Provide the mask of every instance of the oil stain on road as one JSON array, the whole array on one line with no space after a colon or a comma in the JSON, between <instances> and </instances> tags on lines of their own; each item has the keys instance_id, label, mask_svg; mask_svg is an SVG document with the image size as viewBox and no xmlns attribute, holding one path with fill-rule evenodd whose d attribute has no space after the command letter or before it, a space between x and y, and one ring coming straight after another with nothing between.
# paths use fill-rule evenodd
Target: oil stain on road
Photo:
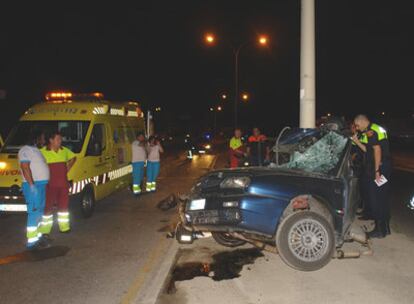
<instances>
[{"instance_id":1,"label":"oil stain on road","mask_svg":"<svg viewBox=\"0 0 414 304\"><path fill-rule=\"evenodd\" d=\"M12 255L0 258L0 265L4 265L13 263L22 262L32 262L41 261L58 257L65 256L69 252L70 248L65 246L53 246L44 249L40 249L28 251L26 251Z\"/></svg>"},{"instance_id":2,"label":"oil stain on road","mask_svg":"<svg viewBox=\"0 0 414 304\"><path fill-rule=\"evenodd\" d=\"M172 271L170 280L167 285L166 292L168 294L174 294L176 290L175 282L179 281L190 280L199 277L210 277L212 280L217 281L233 279L239 277L244 265L248 265L253 264L256 259L265 255L257 248L248 248L246 249L238 249L231 251L218 252L212 255L212 263L196 262L189 262L177 264Z\"/></svg>"}]
</instances>

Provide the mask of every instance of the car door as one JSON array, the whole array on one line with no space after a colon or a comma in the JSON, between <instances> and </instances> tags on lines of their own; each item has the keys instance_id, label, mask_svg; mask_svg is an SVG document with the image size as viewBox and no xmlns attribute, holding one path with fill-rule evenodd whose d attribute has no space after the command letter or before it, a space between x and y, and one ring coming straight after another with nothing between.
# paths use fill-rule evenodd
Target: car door
<instances>
[{"instance_id":1,"label":"car door","mask_svg":"<svg viewBox=\"0 0 414 304\"><path fill-rule=\"evenodd\" d=\"M345 190L344 219L343 226L345 229L351 225L353 221L361 198L360 193L360 185L358 173L353 165L351 156L349 153L346 156L344 169L342 175L343 179L346 184L345 186L346 192Z\"/></svg>"}]
</instances>

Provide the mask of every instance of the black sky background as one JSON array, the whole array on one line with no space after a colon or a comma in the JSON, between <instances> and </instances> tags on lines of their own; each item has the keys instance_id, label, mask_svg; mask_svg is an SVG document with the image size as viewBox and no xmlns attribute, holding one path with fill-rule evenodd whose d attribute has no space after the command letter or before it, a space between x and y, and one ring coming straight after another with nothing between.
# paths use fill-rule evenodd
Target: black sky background
<instances>
[{"instance_id":1,"label":"black sky background","mask_svg":"<svg viewBox=\"0 0 414 304\"><path fill-rule=\"evenodd\" d=\"M218 104L220 93L227 92L231 101L223 104L225 111L218 116L220 126L232 125L233 63L231 44L236 45L251 39L253 43L242 50L240 57L240 91L250 92L251 98L248 104L240 104L240 122L246 126L257 124L274 129L284 125L297 125L299 98L300 1L198 1L147 2L136 1L129 6L120 4L71 7L58 4L32 7L2 7L0 23L0 89L7 90L7 99L1 101L0 128L6 131L30 105L41 100L46 92L59 89L81 92L102 91L108 98L116 100L136 99L140 101L144 108L162 107L163 127L183 122L192 126L211 124L210 106ZM412 89L414 61L413 26L414 9L410 1L339 1L317 0L317 106L318 116L328 112L349 117L361 111L374 116L383 111L404 114L413 108ZM261 49L254 44L254 38L260 33L266 33L272 42L268 49ZM214 47L207 47L201 42L205 31L215 32L219 39Z\"/></svg>"}]
</instances>

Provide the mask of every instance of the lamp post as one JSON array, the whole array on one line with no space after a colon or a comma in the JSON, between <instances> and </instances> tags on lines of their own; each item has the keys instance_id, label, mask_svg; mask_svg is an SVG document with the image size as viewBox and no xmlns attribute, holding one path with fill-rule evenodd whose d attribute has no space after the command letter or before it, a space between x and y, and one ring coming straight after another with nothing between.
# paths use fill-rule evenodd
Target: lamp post
<instances>
[{"instance_id":1,"label":"lamp post","mask_svg":"<svg viewBox=\"0 0 414 304\"><path fill-rule=\"evenodd\" d=\"M300 128L315 128L315 57L315 0L301 0L301 40L300 63Z\"/></svg>"},{"instance_id":2,"label":"lamp post","mask_svg":"<svg viewBox=\"0 0 414 304\"><path fill-rule=\"evenodd\" d=\"M241 44L236 47L234 45L230 44L233 50L234 58L234 127L237 128L238 126L238 113L239 91L239 55L242 48L248 45L251 41L248 41ZM216 40L215 35L211 33L207 33L205 36L205 42L209 45L213 45ZM257 39L258 44L263 47L268 45L268 41L269 41L268 37L264 35L260 35Z\"/></svg>"},{"instance_id":3,"label":"lamp post","mask_svg":"<svg viewBox=\"0 0 414 304\"><path fill-rule=\"evenodd\" d=\"M217 121L217 113L222 111L223 110L222 106L218 106L216 107L211 107L210 110L214 114L213 119L213 126L214 134L216 133Z\"/></svg>"}]
</instances>

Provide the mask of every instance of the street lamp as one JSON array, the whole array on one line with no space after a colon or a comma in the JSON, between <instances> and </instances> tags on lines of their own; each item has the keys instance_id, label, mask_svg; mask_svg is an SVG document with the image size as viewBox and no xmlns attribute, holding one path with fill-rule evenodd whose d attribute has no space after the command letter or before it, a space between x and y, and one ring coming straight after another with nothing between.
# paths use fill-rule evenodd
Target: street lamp
<instances>
[{"instance_id":1,"label":"street lamp","mask_svg":"<svg viewBox=\"0 0 414 304\"><path fill-rule=\"evenodd\" d=\"M227 99L227 95L226 94L222 94L221 97L223 100Z\"/></svg>"},{"instance_id":2,"label":"street lamp","mask_svg":"<svg viewBox=\"0 0 414 304\"><path fill-rule=\"evenodd\" d=\"M250 96L246 93L243 93L242 96L243 101L248 101L249 97Z\"/></svg>"},{"instance_id":3,"label":"street lamp","mask_svg":"<svg viewBox=\"0 0 414 304\"><path fill-rule=\"evenodd\" d=\"M217 123L217 113L222 111L223 110L222 106L218 105L220 106L214 107L210 107L210 112L213 112L214 116L213 114L213 127L214 133L216 133Z\"/></svg>"},{"instance_id":4,"label":"street lamp","mask_svg":"<svg viewBox=\"0 0 414 304\"><path fill-rule=\"evenodd\" d=\"M233 50L234 60L234 84L235 88L234 93L234 127L237 128L238 124L238 113L239 91L239 81L238 77L239 63L239 56L241 49L250 43L252 41L247 41L237 46L230 44ZM264 35L260 35L257 39L261 47L267 46L269 41L268 37ZM205 40L207 44L212 45L215 41L215 36L211 33L207 33L205 36Z\"/></svg>"},{"instance_id":5,"label":"street lamp","mask_svg":"<svg viewBox=\"0 0 414 304\"><path fill-rule=\"evenodd\" d=\"M212 44L215 42L215 36L212 34L211 33L207 33L204 38L206 43L211 45Z\"/></svg>"},{"instance_id":6,"label":"street lamp","mask_svg":"<svg viewBox=\"0 0 414 304\"><path fill-rule=\"evenodd\" d=\"M268 40L267 36L262 35L258 37L258 41L260 45L265 46L268 44Z\"/></svg>"}]
</instances>

